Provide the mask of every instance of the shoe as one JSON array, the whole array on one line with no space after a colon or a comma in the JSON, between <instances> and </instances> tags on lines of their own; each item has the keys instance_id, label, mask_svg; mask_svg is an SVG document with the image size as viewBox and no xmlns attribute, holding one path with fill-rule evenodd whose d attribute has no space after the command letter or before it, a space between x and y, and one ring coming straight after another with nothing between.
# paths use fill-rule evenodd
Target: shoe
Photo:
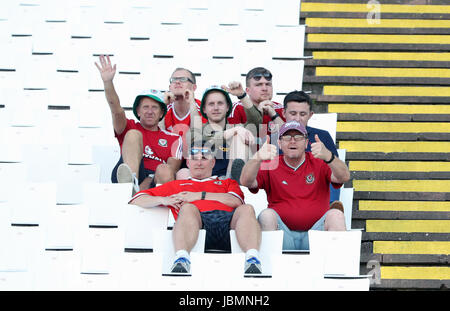
<instances>
[{"instance_id":1,"label":"shoe","mask_svg":"<svg viewBox=\"0 0 450 311\"><path fill-rule=\"evenodd\" d=\"M138 192L140 191L139 183L135 173L133 173L128 165L124 163L121 163L118 168L117 171L117 177L118 183L131 183L133 184L133 188L132 195L133 196Z\"/></svg>"},{"instance_id":2,"label":"shoe","mask_svg":"<svg viewBox=\"0 0 450 311\"><path fill-rule=\"evenodd\" d=\"M190 262L187 258L183 257L180 257L175 260L171 270L172 273L189 273L190 271Z\"/></svg>"},{"instance_id":3,"label":"shoe","mask_svg":"<svg viewBox=\"0 0 450 311\"><path fill-rule=\"evenodd\" d=\"M240 178L242 170L245 164L245 162L241 159L234 159L231 168L231 179L232 179L238 182L239 185L240 183Z\"/></svg>"},{"instance_id":4,"label":"shoe","mask_svg":"<svg viewBox=\"0 0 450 311\"><path fill-rule=\"evenodd\" d=\"M245 274L260 274L262 273L261 262L255 257L250 257L250 258L246 260L245 265L245 269L244 267Z\"/></svg>"},{"instance_id":5,"label":"shoe","mask_svg":"<svg viewBox=\"0 0 450 311\"><path fill-rule=\"evenodd\" d=\"M338 201L333 201L330 205L330 209L335 209L340 210L343 214L344 212L344 207L342 202Z\"/></svg>"}]
</instances>

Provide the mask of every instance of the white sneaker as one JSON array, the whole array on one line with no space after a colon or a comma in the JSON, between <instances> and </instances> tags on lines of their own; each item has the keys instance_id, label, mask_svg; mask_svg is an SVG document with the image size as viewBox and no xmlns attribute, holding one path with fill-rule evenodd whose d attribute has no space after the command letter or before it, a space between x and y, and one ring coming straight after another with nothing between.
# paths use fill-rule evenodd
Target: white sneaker
<instances>
[{"instance_id":1,"label":"white sneaker","mask_svg":"<svg viewBox=\"0 0 450 311\"><path fill-rule=\"evenodd\" d=\"M128 165L124 163L121 163L118 168L117 173L117 177L118 183L132 183L133 185L133 189L132 194L133 196L138 192L140 191L139 183L135 173L133 173Z\"/></svg>"}]
</instances>

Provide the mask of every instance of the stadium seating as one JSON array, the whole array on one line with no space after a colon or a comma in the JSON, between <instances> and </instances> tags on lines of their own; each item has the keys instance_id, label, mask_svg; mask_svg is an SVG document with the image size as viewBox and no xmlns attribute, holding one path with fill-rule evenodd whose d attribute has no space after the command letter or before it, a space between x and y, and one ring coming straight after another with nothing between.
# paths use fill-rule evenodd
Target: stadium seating
<instances>
[{"instance_id":1,"label":"stadium seating","mask_svg":"<svg viewBox=\"0 0 450 311\"><path fill-rule=\"evenodd\" d=\"M176 67L192 68L198 80L197 98L210 84L225 84L233 80L244 82L244 76L252 67L265 66L274 73L274 98L278 100L289 91L303 89L307 26L299 24L301 0L259 1L127 1L80 0L76 1L31 0L27 1L1 1L0 6L0 192L0 290L186 290L223 289L244 290L368 290L367 278L349 281L325 279L322 268L310 254L281 254L279 233L264 233L262 254L272 278L243 278L243 254L237 248L230 254L204 252L205 233L201 229L198 244L192 253L192 274L189 278L166 275L173 260L171 233L173 218L165 207L149 210L127 205L131 188L128 184L114 185L110 183L110 174L120 155L103 89L103 84L94 63L101 54L109 55L118 68L114 82L127 116L134 119L131 109L135 95L144 89L154 88L167 91L169 76ZM351 226L353 188L343 188L341 193L349 230ZM256 196L243 189L248 200L258 213L268 205L262 190ZM339 124L336 129L336 111L330 111L333 122L317 121L333 133L333 139L340 141ZM227 274L215 268L221 263L229 266ZM213 282L217 276L223 283Z\"/></svg>"}]
</instances>

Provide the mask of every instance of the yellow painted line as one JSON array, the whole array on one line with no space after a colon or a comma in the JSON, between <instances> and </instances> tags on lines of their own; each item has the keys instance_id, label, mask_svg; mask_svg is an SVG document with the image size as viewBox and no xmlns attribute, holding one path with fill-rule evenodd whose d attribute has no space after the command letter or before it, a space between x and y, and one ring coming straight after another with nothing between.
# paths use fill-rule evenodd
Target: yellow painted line
<instances>
[{"instance_id":1,"label":"yellow painted line","mask_svg":"<svg viewBox=\"0 0 450 311\"><path fill-rule=\"evenodd\" d=\"M316 76L339 76L374 77L409 77L420 78L424 77L445 78L450 78L450 69L432 68L380 68L358 67L316 67Z\"/></svg>"},{"instance_id":2,"label":"yellow painted line","mask_svg":"<svg viewBox=\"0 0 450 311\"><path fill-rule=\"evenodd\" d=\"M359 210L370 211L421 211L426 212L430 211L439 212L450 212L450 201L377 201L363 200L359 200Z\"/></svg>"},{"instance_id":3,"label":"yellow painted line","mask_svg":"<svg viewBox=\"0 0 450 311\"><path fill-rule=\"evenodd\" d=\"M450 152L450 142L442 142L420 141L396 142L368 141L339 141L339 148L348 150L346 152L382 152L387 153L396 152L400 152L404 153L409 152L418 152L425 153L429 152L436 153L446 153Z\"/></svg>"},{"instance_id":4,"label":"yellow painted line","mask_svg":"<svg viewBox=\"0 0 450 311\"><path fill-rule=\"evenodd\" d=\"M450 44L450 35L412 35L378 34L318 34L310 33L308 36L308 42L327 43L372 43L395 44Z\"/></svg>"},{"instance_id":5,"label":"yellow painted line","mask_svg":"<svg viewBox=\"0 0 450 311\"><path fill-rule=\"evenodd\" d=\"M450 254L450 242L446 241L374 241L373 248L373 253L386 254L446 254L444 255Z\"/></svg>"},{"instance_id":6,"label":"yellow painted line","mask_svg":"<svg viewBox=\"0 0 450 311\"><path fill-rule=\"evenodd\" d=\"M417 105L395 104L328 104L328 112L345 113L374 113L397 114L450 114L450 105Z\"/></svg>"},{"instance_id":7,"label":"yellow painted line","mask_svg":"<svg viewBox=\"0 0 450 311\"><path fill-rule=\"evenodd\" d=\"M373 23L373 20L364 18L365 19L335 18L306 18L305 23L308 27L312 27L355 28L450 28L450 20L436 20L414 19L382 19L378 20L378 23Z\"/></svg>"},{"instance_id":8,"label":"yellow painted line","mask_svg":"<svg viewBox=\"0 0 450 311\"><path fill-rule=\"evenodd\" d=\"M381 279L410 279L433 280L435 279L440 280L446 280L450 279L450 267L441 266L429 267L416 267L408 266L410 267L396 266L381 266Z\"/></svg>"},{"instance_id":9,"label":"yellow painted line","mask_svg":"<svg viewBox=\"0 0 450 311\"><path fill-rule=\"evenodd\" d=\"M336 95L359 96L419 96L450 97L450 87L426 87L392 86L338 86L326 85L323 89L323 95Z\"/></svg>"},{"instance_id":10,"label":"yellow painted line","mask_svg":"<svg viewBox=\"0 0 450 311\"><path fill-rule=\"evenodd\" d=\"M398 233L403 232L413 232L420 233L418 232L433 233L450 233L450 220L366 220L366 232L394 232Z\"/></svg>"},{"instance_id":11,"label":"yellow painted line","mask_svg":"<svg viewBox=\"0 0 450 311\"><path fill-rule=\"evenodd\" d=\"M378 6L371 5L368 3L361 4L325 3L312 3L301 2L301 12L371 12L375 12L379 9L381 13L450 13L450 6L446 5L411 5L381 4Z\"/></svg>"},{"instance_id":12,"label":"yellow painted line","mask_svg":"<svg viewBox=\"0 0 450 311\"><path fill-rule=\"evenodd\" d=\"M353 180L353 186L356 191L395 192L448 192L450 188L450 180Z\"/></svg>"},{"instance_id":13,"label":"yellow painted line","mask_svg":"<svg viewBox=\"0 0 450 311\"><path fill-rule=\"evenodd\" d=\"M443 123L435 122L352 122L348 121L346 122L337 122L336 128L337 132L381 132L404 133L450 133L450 122Z\"/></svg>"},{"instance_id":14,"label":"yellow painted line","mask_svg":"<svg viewBox=\"0 0 450 311\"><path fill-rule=\"evenodd\" d=\"M352 60L378 60L393 61L398 60L403 61L407 60L414 61L450 61L450 53L417 52L353 52L331 51L316 51L312 53L314 59L329 59Z\"/></svg>"},{"instance_id":15,"label":"yellow painted line","mask_svg":"<svg viewBox=\"0 0 450 311\"><path fill-rule=\"evenodd\" d=\"M450 172L450 162L436 162L414 161L349 161L349 169L352 171L372 171L395 172Z\"/></svg>"}]
</instances>

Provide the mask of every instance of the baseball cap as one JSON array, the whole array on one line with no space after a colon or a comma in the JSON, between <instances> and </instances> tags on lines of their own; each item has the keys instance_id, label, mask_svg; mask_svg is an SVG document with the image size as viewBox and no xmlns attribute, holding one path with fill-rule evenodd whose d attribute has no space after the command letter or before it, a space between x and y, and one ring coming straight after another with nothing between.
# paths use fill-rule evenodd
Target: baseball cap
<instances>
[{"instance_id":1,"label":"baseball cap","mask_svg":"<svg viewBox=\"0 0 450 311\"><path fill-rule=\"evenodd\" d=\"M279 138L287 132L287 131L292 130L296 130L303 134L303 135L307 136L307 132L305 127L300 123L296 121L290 121L285 123L280 127L279 134Z\"/></svg>"},{"instance_id":2,"label":"baseball cap","mask_svg":"<svg viewBox=\"0 0 450 311\"><path fill-rule=\"evenodd\" d=\"M221 92L225 96L228 106L228 110L226 114L226 118L229 116L232 110L232 102L230 97L227 91L223 90L220 86L216 85L214 85L209 87L204 91L201 102L200 111L203 117L207 119L208 119L206 115L203 111L203 106L204 108L206 98L209 93L213 91L217 91Z\"/></svg>"},{"instance_id":3,"label":"baseball cap","mask_svg":"<svg viewBox=\"0 0 450 311\"><path fill-rule=\"evenodd\" d=\"M163 116L159 119L161 120L163 119L167 112L167 107L164 101L164 96L162 92L154 89L149 89L151 90L146 90L139 94L135 99L133 106L133 112L136 117L138 120L140 119L137 113L137 108L142 98L147 97L152 99L159 103L161 108L163 111Z\"/></svg>"}]
</instances>

